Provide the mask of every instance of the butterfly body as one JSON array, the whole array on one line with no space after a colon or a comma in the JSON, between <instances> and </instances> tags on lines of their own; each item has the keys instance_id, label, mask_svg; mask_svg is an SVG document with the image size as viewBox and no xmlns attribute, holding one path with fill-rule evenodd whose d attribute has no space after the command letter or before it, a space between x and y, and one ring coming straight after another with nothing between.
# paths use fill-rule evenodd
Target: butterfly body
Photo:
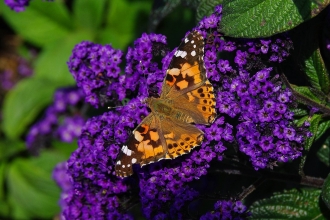
<instances>
[{"instance_id":1,"label":"butterfly body","mask_svg":"<svg viewBox=\"0 0 330 220\"><path fill-rule=\"evenodd\" d=\"M152 97L147 99L148 106L155 115L155 117L158 117L160 121L161 120L165 120L170 118L174 118L179 121L181 121L187 123L192 123L194 122L192 118L188 115L177 109L173 105L173 100L168 99L156 98Z\"/></svg>"},{"instance_id":2,"label":"butterfly body","mask_svg":"<svg viewBox=\"0 0 330 220\"><path fill-rule=\"evenodd\" d=\"M117 176L125 177L132 174L132 165L138 162L141 166L164 159L173 159L181 155L189 153L193 148L201 144L205 134L193 124L202 124L207 125L212 123L216 117L215 104L215 99L213 87L206 77L206 71L204 65L204 39L196 30L187 36L177 50L173 57L162 86L162 91L159 98L150 97L145 100L152 112L143 119L133 132L126 145L123 146L117 160L115 170Z\"/></svg>"}]
</instances>

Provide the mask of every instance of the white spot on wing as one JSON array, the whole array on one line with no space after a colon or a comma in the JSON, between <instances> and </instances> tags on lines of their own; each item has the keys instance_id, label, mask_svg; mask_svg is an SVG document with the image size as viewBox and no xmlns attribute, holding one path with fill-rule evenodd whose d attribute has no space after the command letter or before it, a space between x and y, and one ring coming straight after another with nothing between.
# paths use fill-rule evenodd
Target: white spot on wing
<instances>
[{"instance_id":1,"label":"white spot on wing","mask_svg":"<svg viewBox=\"0 0 330 220\"><path fill-rule=\"evenodd\" d=\"M117 165L121 165L121 161L119 159L116 163Z\"/></svg>"},{"instance_id":2,"label":"white spot on wing","mask_svg":"<svg viewBox=\"0 0 330 220\"><path fill-rule=\"evenodd\" d=\"M189 42L189 39L187 38L185 38L185 43Z\"/></svg>"},{"instance_id":3,"label":"white spot on wing","mask_svg":"<svg viewBox=\"0 0 330 220\"><path fill-rule=\"evenodd\" d=\"M196 56L196 51L192 51L191 54L191 56Z\"/></svg>"},{"instance_id":4,"label":"white spot on wing","mask_svg":"<svg viewBox=\"0 0 330 220\"><path fill-rule=\"evenodd\" d=\"M130 167L132 165L128 164L127 167Z\"/></svg>"},{"instance_id":5,"label":"white spot on wing","mask_svg":"<svg viewBox=\"0 0 330 220\"><path fill-rule=\"evenodd\" d=\"M182 58L186 57L187 53L188 52L184 51L177 50L174 55L177 57L182 57Z\"/></svg>"},{"instance_id":6,"label":"white spot on wing","mask_svg":"<svg viewBox=\"0 0 330 220\"><path fill-rule=\"evenodd\" d=\"M122 150L123 153L128 156L131 156L132 152L130 149L128 149L127 145L124 145L121 150Z\"/></svg>"},{"instance_id":7,"label":"white spot on wing","mask_svg":"<svg viewBox=\"0 0 330 220\"><path fill-rule=\"evenodd\" d=\"M194 48L196 48L196 45L193 45Z\"/></svg>"},{"instance_id":8,"label":"white spot on wing","mask_svg":"<svg viewBox=\"0 0 330 220\"><path fill-rule=\"evenodd\" d=\"M194 41L194 40L192 40L191 42L193 45Z\"/></svg>"},{"instance_id":9,"label":"white spot on wing","mask_svg":"<svg viewBox=\"0 0 330 220\"><path fill-rule=\"evenodd\" d=\"M122 165L122 168L125 168L125 165Z\"/></svg>"},{"instance_id":10,"label":"white spot on wing","mask_svg":"<svg viewBox=\"0 0 330 220\"><path fill-rule=\"evenodd\" d=\"M136 158L132 158L132 164L134 164L138 161L137 160Z\"/></svg>"}]
</instances>

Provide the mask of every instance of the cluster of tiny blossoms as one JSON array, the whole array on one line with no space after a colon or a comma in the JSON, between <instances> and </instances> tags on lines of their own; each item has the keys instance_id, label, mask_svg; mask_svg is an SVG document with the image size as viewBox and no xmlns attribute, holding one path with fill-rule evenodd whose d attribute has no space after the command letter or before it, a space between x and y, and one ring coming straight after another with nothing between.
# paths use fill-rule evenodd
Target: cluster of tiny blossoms
<instances>
[{"instance_id":1,"label":"cluster of tiny blossoms","mask_svg":"<svg viewBox=\"0 0 330 220\"><path fill-rule=\"evenodd\" d=\"M140 97L148 97L148 92L143 85L150 85L156 83L162 75L156 63L151 61L152 57L152 44L166 44L164 36L154 34L148 35L144 34L140 39L135 42L135 49L129 48L126 56L127 62L125 70L125 74L120 74L121 72L119 65L121 63L123 52L115 49L108 45L104 46L85 41L75 46L68 64L69 68L77 83L78 87L82 88L86 96L86 101L95 107L103 106L106 103L121 101L125 98L129 98L132 92L138 91Z\"/></svg>"},{"instance_id":2,"label":"cluster of tiny blossoms","mask_svg":"<svg viewBox=\"0 0 330 220\"><path fill-rule=\"evenodd\" d=\"M82 116L81 111L81 105L83 101L84 96L81 90L77 88L64 88L56 91L54 96L54 100L53 104L46 109L45 114L40 120L31 127L28 134L26 138L26 143L29 149L36 152L54 138L60 140L64 142L71 142L81 134L81 130L84 125L86 121Z\"/></svg>"},{"instance_id":3,"label":"cluster of tiny blossoms","mask_svg":"<svg viewBox=\"0 0 330 220\"><path fill-rule=\"evenodd\" d=\"M255 169L270 167L278 161L285 162L300 156L301 146L307 134L306 128L295 127L292 119L293 115L289 109L292 99L291 93L282 87L278 77L271 77L275 64L283 61L289 54L291 44L289 39L283 38L243 41L225 38L216 29L221 19L221 6L216 6L214 14L203 19L196 29L204 36L206 42L204 59L208 77L215 88L217 99L216 107L219 116L211 126L197 126L205 132L203 144L188 154L175 159L157 162L144 167L134 166L134 175L123 180L114 175L115 160L121 147L127 140L131 132L148 113L143 100L151 94L159 94L164 76L175 50L163 57L161 69L153 59L157 53L162 52L166 42L164 35L143 34L127 52L125 74L120 74L119 65L121 61L122 52L115 50L110 45L102 46L88 42L84 42L76 46L68 64L78 84L85 91L86 101L97 107L108 102L115 102L124 98L130 99L127 105L88 120L78 141L78 148L72 155L67 164L72 184L65 193L61 200L63 219L88 219L92 217L96 219L128 219L132 217L124 211L130 208L130 204L139 196L144 216L149 219L183 219L190 218L187 206L202 193L192 183L197 182L210 168L210 162L215 159L222 160L224 152L228 146L237 143L241 152L249 157ZM232 203L222 201L216 204L215 211L221 215L229 218L245 214L245 208L240 202ZM222 59L229 53L234 55L234 60ZM60 185L61 180L55 177Z\"/></svg>"},{"instance_id":4,"label":"cluster of tiny blossoms","mask_svg":"<svg viewBox=\"0 0 330 220\"><path fill-rule=\"evenodd\" d=\"M242 220L247 219L247 218L250 214L247 210L246 206L243 205L241 201L237 201L235 202L228 200L230 201L220 200L222 201L217 201L214 205L214 211L206 213L205 215L201 216L200 220L225 220L229 219Z\"/></svg>"}]
</instances>

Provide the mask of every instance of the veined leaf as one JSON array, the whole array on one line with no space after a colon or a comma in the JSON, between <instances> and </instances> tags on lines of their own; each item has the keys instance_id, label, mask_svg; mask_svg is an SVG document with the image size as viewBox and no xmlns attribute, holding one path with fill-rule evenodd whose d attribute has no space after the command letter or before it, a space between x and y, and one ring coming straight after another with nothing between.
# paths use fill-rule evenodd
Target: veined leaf
<instances>
[{"instance_id":1,"label":"veined leaf","mask_svg":"<svg viewBox=\"0 0 330 220\"><path fill-rule=\"evenodd\" d=\"M320 13L330 2L329 0L322 0L318 1L304 0L295 1L291 0L223 0L223 16L220 29L225 35L233 37L245 37L249 38L266 37L289 30Z\"/></svg>"},{"instance_id":2,"label":"veined leaf","mask_svg":"<svg viewBox=\"0 0 330 220\"><path fill-rule=\"evenodd\" d=\"M251 219L299 219L303 220L308 219L325 219L321 211L319 206L319 202L320 190L312 189L301 189L298 191L297 189L293 189L293 190L276 193L268 199L264 199L254 203L249 209L252 213Z\"/></svg>"},{"instance_id":3,"label":"veined leaf","mask_svg":"<svg viewBox=\"0 0 330 220\"><path fill-rule=\"evenodd\" d=\"M306 73L313 88L321 90L324 94L328 94L330 89L330 79L323 60L319 49L316 49L313 54L305 61Z\"/></svg>"},{"instance_id":4,"label":"veined leaf","mask_svg":"<svg viewBox=\"0 0 330 220\"><path fill-rule=\"evenodd\" d=\"M328 137L317 152L317 155L320 161L324 163L325 165L329 167L330 165L330 137Z\"/></svg>"}]
</instances>

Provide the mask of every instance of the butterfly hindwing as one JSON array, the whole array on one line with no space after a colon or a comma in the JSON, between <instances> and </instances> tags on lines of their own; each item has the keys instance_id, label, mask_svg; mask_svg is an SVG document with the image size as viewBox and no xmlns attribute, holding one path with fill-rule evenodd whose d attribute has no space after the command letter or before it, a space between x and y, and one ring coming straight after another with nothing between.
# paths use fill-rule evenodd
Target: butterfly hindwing
<instances>
[{"instance_id":1,"label":"butterfly hindwing","mask_svg":"<svg viewBox=\"0 0 330 220\"><path fill-rule=\"evenodd\" d=\"M194 123L199 124L209 124L213 122L216 116L216 112L215 108L216 102L212 84L207 80L206 80L205 84L191 91L178 96L173 99L173 105L180 111L192 117Z\"/></svg>"},{"instance_id":2,"label":"butterfly hindwing","mask_svg":"<svg viewBox=\"0 0 330 220\"><path fill-rule=\"evenodd\" d=\"M193 148L200 145L204 137L204 133L199 129L195 126L191 124L184 123L180 121L173 120L171 117L166 120L162 120L161 125L163 134L164 134L166 145L167 151L167 155L164 157L173 159L181 155L189 153Z\"/></svg>"}]
</instances>

